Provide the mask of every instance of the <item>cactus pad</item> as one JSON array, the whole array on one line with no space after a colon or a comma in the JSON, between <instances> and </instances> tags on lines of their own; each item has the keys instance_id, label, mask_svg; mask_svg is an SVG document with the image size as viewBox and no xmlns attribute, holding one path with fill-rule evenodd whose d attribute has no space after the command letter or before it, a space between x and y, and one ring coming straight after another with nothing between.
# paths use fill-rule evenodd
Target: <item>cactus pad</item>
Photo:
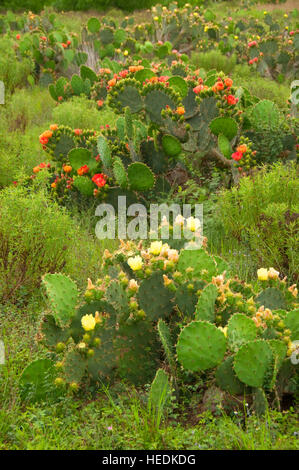
<instances>
[{"instance_id":1,"label":"cactus pad","mask_svg":"<svg viewBox=\"0 0 299 470\"><path fill-rule=\"evenodd\" d=\"M64 370L67 382L70 383L74 382L79 383L84 375L86 370L86 361L84 357L80 353L76 351L71 351L67 353L64 364Z\"/></svg>"},{"instance_id":2,"label":"cactus pad","mask_svg":"<svg viewBox=\"0 0 299 470\"><path fill-rule=\"evenodd\" d=\"M164 320L160 319L157 325L157 327L158 333L164 349L166 357L170 367L172 375L175 376L176 374L176 362L174 352L174 347L172 342L171 335L168 325L166 324Z\"/></svg>"},{"instance_id":3,"label":"cactus pad","mask_svg":"<svg viewBox=\"0 0 299 470\"><path fill-rule=\"evenodd\" d=\"M243 345L238 351L235 356L234 363L234 369L239 380L252 387L263 387L265 382L266 381L273 362L273 354L270 346L265 340L255 340Z\"/></svg>"},{"instance_id":4,"label":"cactus pad","mask_svg":"<svg viewBox=\"0 0 299 470\"><path fill-rule=\"evenodd\" d=\"M255 300L258 304L262 305L266 308L269 308L270 310L285 309L286 307L285 299L283 293L277 288L271 288L271 287L264 290L257 296Z\"/></svg>"},{"instance_id":5,"label":"cactus pad","mask_svg":"<svg viewBox=\"0 0 299 470\"><path fill-rule=\"evenodd\" d=\"M203 290L199 298L196 306L195 319L198 320L205 320L213 323L215 320L215 303L218 296L218 291L217 287L213 284L208 284Z\"/></svg>"},{"instance_id":6,"label":"cactus pad","mask_svg":"<svg viewBox=\"0 0 299 470\"><path fill-rule=\"evenodd\" d=\"M77 301L78 293L76 284L68 277L62 274L47 274L43 276L43 284L45 285L48 297L50 301L52 309L52 314L57 325L63 327L68 326L75 313L75 309Z\"/></svg>"},{"instance_id":7,"label":"cactus pad","mask_svg":"<svg viewBox=\"0 0 299 470\"><path fill-rule=\"evenodd\" d=\"M223 333L213 325L208 322L199 321L195 321L184 327L179 336L177 347L177 353L178 359L186 370L196 371L205 370L216 366L222 361L226 350L226 339Z\"/></svg>"},{"instance_id":8,"label":"cactus pad","mask_svg":"<svg viewBox=\"0 0 299 470\"><path fill-rule=\"evenodd\" d=\"M216 265L212 257L206 253L206 251L202 249L197 250L185 250L181 251L178 263L178 270L183 273L189 267L194 269L193 273L194 277L210 280L216 273Z\"/></svg>"},{"instance_id":9,"label":"cactus pad","mask_svg":"<svg viewBox=\"0 0 299 470\"><path fill-rule=\"evenodd\" d=\"M176 137L169 135L163 135L162 140L162 146L165 153L171 157L175 157L179 155L181 153L182 147L180 142Z\"/></svg>"},{"instance_id":10,"label":"cactus pad","mask_svg":"<svg viewBox=\"0 0 299 470\"><path fill-rule=\"evenodd\" d=\"M69 152L68 156L70 163L74 170L76 170L76 171L83 166L86 165L88 166L90 170L95 169L97 165L97 161L93 158L91 153L88 149L84 148L74 148Z\"/></svg>"},{"instance_id":11,"label":"cactus pad","mask_svg":"<svg viewBox=\"0 0 299 470\"><path fill-rule=\"evenodd\" d=\"M49 399L49 389L52 384L54 380L55 374L55 370L54 365L52 361L48 359L39 359L34 361L25 368L19 380L20 393L22 400L29 400L32 402L37 402L43 400Z\"/></svg>"},{"instance_id":12,"label":"cactus pad","mask_svg":"<svg viewBox=\"0 0 299 470\"><path fill-rule=\"evenodd\" d=\"M227 330L227 334L228 342L229 346L232 351L236 351L245 343L255 340L257 333L257 328L253 320L245 315L240 313L235 313L230 319L228 323Z\"/></svg>"},{"instance_id":13,"label":"cactus pad","mask_svg":"<svg viewBox=\"0 0 299 470\"><path fill-rule=\"evenodd\" d=\"M291 330L291 340L296 341L294 340L299 340L299 309L288 312L287 314L284 321L287 328Z\"/></svg>"},{"instance_id":14,"label":"cactus pad","mask_svg":"<svg viewBox=\"0 0 299 470\"><path fill-rule=\"evenodd\" d=\"M221 389L233 395L239 395L243 394L245 390L245 386L237 377L234 371L233 367L234 357L230 356L221 363L218 367L216 371L216 379L217 383Z\"/></svg>"},{"instance_id":15,"label":"cactus pad","mask_svg":"<svg viewBox=\"0 0 299 470\"><path fill-rule=\"evenodd\" d=\"M238 126L235 120L231 118L227 117L219 117L212 120L209 127L211 131L214 135L219 136L220 134L224 135L230 142L237 134L238 130Z\"/></svg>"},{"instance_id":16,"label":"cactus pad","mask_svg":"<svg viewBox=\"0 0 299 470\"><path fill-rule=\"evenodd\" d=\"M171 313L173 308L172 299L172 295L170 291L164 286L162 273L158 272L154 272L148 279L143 280L140 286L138 293L138 297L140 308L144 310L147 316L151 321L155 321L161 318L167 318Z\"/></svg>"},{"instance_id":17,"label":"cactus pad","mask_svg":"<svg viewBox=\"0 0 299 470\"><path fill-rule=\"evenodd\" d=\"M134 162L129 166L127 170L128 174L128 178L129 184L131 189L139 191L145 191L150 189L154 186L155 182L155 178L153 173L148 166L143 163L139 162Z\"/></svg>"}]
</instances>

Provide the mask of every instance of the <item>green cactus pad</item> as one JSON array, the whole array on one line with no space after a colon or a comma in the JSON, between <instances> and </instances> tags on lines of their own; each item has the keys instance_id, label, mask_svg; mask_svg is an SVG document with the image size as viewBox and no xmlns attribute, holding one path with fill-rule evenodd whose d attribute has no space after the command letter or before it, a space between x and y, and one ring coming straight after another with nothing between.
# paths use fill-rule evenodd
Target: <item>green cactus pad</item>
<instances>
[{"instance_id":1,"label":"green cactus pad","mask_svg":"<svg viewBox=\"0 0 299 470\"><path fill-rule=\"evenodd\" d=\"M150 90L146 93L145 100L145 107L146 111L149 115L150 119L157 124L161 124L163 121L161 115L161 111L165 109L167 105L174 110L179 104L179 100L172 97L166 91L157 89L152 89L154 90Z\"/></svg>"},{"instance_id":2,"label":"green cactus pad","mask_svg":"<svg viewBox=\"0 0 299 470\"><path fill-rule=\"evenodd\" d=\"M226 158L230 158L232 153L230 142L226 136L222 134L219 134L218 137L218 146L221 152Z\"/></svg>"},{"instance_id":3,"label":"green cactus pad","mask_svg":"<svg viewBox=\"0 0 299 470\"><path fill-rule=\"evenodd\" d=\"M119 157L115 157L113 163L113 174L116 181L118 185L122 188L126 188L128 184L127 174L124 166L121 159Z\"/></svg>"},{"instance_id":4,"label":"green cactus pad","mask_svg":"<svg viewBox=\"0 0 299 470\"><path fill-rule=\"evenodd\" d=\"M172 342L171 335L168 325L166 324L164 320L160 319L158 322L157 327L158 333L163 346L166 357L171 370L172 375L175 376L176 374L176 362L175 355L174 346Z\"/></svg>"},{"instance_id":5,"label":"green cactus pad","mask_svg":"<svg viewBox=\"0 0 299 470\"><path fill-rule=\"evenodd\" d=\"M50 84L48 88L50 94L52 98L56 101L58 101L58 97L59 95L57 93L56 88L54 84Z\"/></svg>"},{"instance_id":6,"label":"green cactus pad","mask_svg":"<svg viewBox=\"0 0 299 470\"><path fill-rule=\"evenodd\" d=\"M77 309L76 314L73 318L70 327L70 333L75 343L81 342L83 329L82 328L81 320L84 315L90 314L95 315L96 312L109 314L109 318L105 321L105 327L108 329L115 326L116 320L116 311L114 307L109 303L105 301L94 301L84 305Z\"/></svg>"},{"instance_id":7,"label":"green cactus pad","mask_svg":"<svg viewBox=\"0 0 299 470\"><path fill-rule=\"evenodd\" d=\"M47 274L43 276L42 281L46 289L47 293L52 309L52 314L57 325L63 327L68 326L75 313L75 309L77 301L78 293L76 284L68 277L62 274Z\"/></svg>"},{"instance_id":8,"label":"green cactus pad","mask_svg":"<svg viewBox=\"0 0 299 470\"><path fill-rule=\"evenodd\" d=\"M65 86L67 83L67 79L65 77L61 77L57 80L56 85L56 93L58 97L60 96L64 97L65 93Z\"/></svg>"},{"instance_id":9,"label":"green cactus pad","mask_svg":"<svg viewBox=\"0 0 299 470\"><path fill-rule=\"evenodd\" d=\"M95 169L97 165L97 161L93 158L91 153L88 149L84 148L74 148L69 152L68 157L70 163L74 170L76 170L76 171L80 168L85 165L87 165L90 170L91 170Z\"/></svg>"},{"instance_id":10,"label":"green cactus pad","mask_svg":"<svg viewBox=\"0 0 299 470\"><path fill-rule=\"evenodd\" d=\"M163 276L161 272L154 272L149 278L142 281L138 293L138 297L140 308L144 310L147 316L151 321L155 321L161 318L167 318L171 313L173 308L172 299L172 294L168 288L164 287Z\"/></svg>"},{"instance_id":11,"label":"green cactus pad","mask_svg":"<svg viewBox=\"0 0 299 470\"><path fill-rule=\"evenodd\" d=\"M106 298L107 300L115 309L123 314L126 314L128 310L128 300L126 292L123 287L122 287L118 281L112 281L109 285L106 291Z\"/></svg>"},{"instance_id":12,"label":"green cactus pad","mask_svg":"<svg viewBox=\"0 0 299 470\"><path fill-rule=\"evenodd\" d=\"M280 120L279 111L275 103L271 101L267 100L262 100L257 103L251 110L249 118L254 128L260 129L269 128L274 130L278 128Z\"/></svg>"},{"instance_id":13,"label":"green cactus pad","mask_svg":"<svg viewBox=\"0 0 299 470\"><path fill-rule=\"evenodd\" d=\"M258 417L264 416L267 410L268 406L268 404L266 396L264 390L260 388L256 388L253 392L253 408L257 416L260 416Z\"/></svg>"},{"instance_id":14,"label":"green cactus pad","mask_svg":"<svg viewBox=\"0 0 299 470\"><path fill-rule=\"evenodd\" d=\"M158 370L152 383L149 394L149 404L153 412L157 414L162 412L166 404L170 397L171 390L169 382L167 373L162 369L158 369Z\"/></svg>"},{"instance_id":15,"label":"green cactus pad","mask_svg":"<svg viewBox=\"0 0 299 470\"><path fill-rule=\"evenodd\" d=\"M299 309L298 309L288 312L284 320L286 327L291 330L291 340L296 341L294 340L299 340Z\"/></svg>"},{"instance_id":16,"label":"green cactus pad","mask_svg":"<svg viewBox=\"0 0 299 470\"><path fill-rule=\"evenodd\" d=\"M23 400L27 400L31 402L37 402L49 399L49 390L53 384L54 379L56 374L53 361L49 359L38 359L29 364L24 370L19 380L20 395ZM54 394L50 393L51 396L55 395L55 391Z\"/></svg>"},{"instance_id":17,"label":"green cactus pad","mask_svg":"<svg viewBox=\"0 0 299 470\"><path fill-rule=\"evenodd\" d=\"M42 342L50 349L54 349L57 343L61 342L65 343L68 339L71 333L67 330L63 329L56 325L54 315L46 315L43 319L41 325L41 332L43 336Z\"/></svg>"},{"instance_id":18,"label":"green cactus pad","mask_svg":"<svg viewBox=\"0 0 299 470\"><path fill-rule=\"evenodd\" d=\"M66 379L68 383L77 382L75 383L80 383L86 371L86 359L79 352L75 351L71 351L66 354L66 357L64 363L64 370Z\"/></svg>"},{"instance_id":19,"label":"green cactus pad","mask_svg":"<svg viewBox=\"0 0 299 470\"><path fill-rule=\"evenodd\" d=\"M112 380L116 366L116 352L114 347L115 329L103 327L97 331L97 336L101 342L99 346L94 348L94 355L87 360L87 370L91 377L95 381L103 381Z\"/></svg>"},{"instance_id":20,"label":"green cactus pad","mask_svg":"<svg viewBox=\"0 0 299 470\"><path fill-rule=\"evenodd\" d=\"M117 332L116 345L116 349L118 361L118 369L121 377L136 385L141 385L152 381L156 372L160 353L160 348L157 340L157 336L150 323L145 320L141 320L130 324L121 326Z\"/></svg>"},{"instance_id":21,"label":"green cactus pad","mask_svg":"<svg viewBox=\"0 0 299 470\"><path fill-rule=\"evenodd\" d=\"M88 197L92 196L95 188L94 184L89 177L85 176L78 176L74 178L73 185L81 194Z\"/></svg>"},{"instance_id":22,"label":"green cactus pad","mask_svg":"<svg viewBox=\"0 0 299 470\"><path fill-rule=\"evenodd\" d=\"M196 306L195 317L196 320L204 320L208 321L212 323L215 321L215 303L218 296L218 291L217 287L213 284L208 284L203 290L199 298Z\"/></svg>"},{"instance_id":23,"label":"green cactus pad","mask_svg":"<svg viewBox=\"0 0 299 470\"><path fill-rule=\"evenodd\" d=\"M75 95L81 95L79 94L83 93L83 81L81 77L75 74L75 75L72 76L71 80L71 84L73 91Z\"/></svg>"},{"instance_id":24,"label":"green cactus pad","mask_svg":"<svg viewBox=\"0 0 299 470\"><path fill-rule=\"evenodd\" d=\"M185 114L184 116L187 120L195 115L198 111L198 105L196 101L196 95L193 91L193 87L189 87L188 91L183 100L182 103L185 109Z\"/></svg>"},{"instance_id":25,"label":"green cactus pad","mask_svg":"<svg viewBox=\"0 0 299 470\"><path fill-rule=\"evenodd\" d=\"M185 250L181 251L178 263L178 270L183 273L185 272L187 268L193 268L193 276L204 279L209 280L216 274L216 265L212 257L206 253L205 249L200 249L198 250Z\"/></svg>"},{"instance_id":26,"label":"green cactus pad","mask_svg":"<svg viewBox=\"0 0 299 470\"><path fill-rule=\"evenodd\" d=\"M153 173L147 165L143 163L139 162L134 162L129 166L127 170L128 174L128 179L131 190L144 191L151 189L155 183L155 178Z\"/></svg>"},{"instance_id":27,"label":"green cactus pad","mask_svg":"<svg viewBox=\"0 0 299 470\"><path fill-rule=\"evenodd\" d=\"M90 82L90 84L92 84L98 80L98 78L96 74L93 70L88 67L84 65L81 65L80 70L80 74L82 79L84 80L88 79Z\"/></svg>"},{"instance_id":28,"label":"green cactus pad","mask_svg":"<svg viewBox=\"0 0 299 470\"><path fill-rule=\"evenodd\" d=\"M231 118L227 117L219 117L212 120L209 126L212 133L218 136L220 134L224 135L230 142L237 134L238 130L238 126L235 120Z\"/></svg>"},{"instance_id":29,"label":"green cactus pad","mask_svg":"<svg viewBox=\"0 0 299 470\"><path fill-rule=\"evenodd\" d=\"M113 165L112 164L111 150L107 141L104 136L100 136L98 139L97 144L97 149L98 149L101 160L102 161L105 168L109 168Z\"/></svg>"},{"instance_id":30,"label":"green cactus pad","mask_svg":"<svg viewBox=\"0 0 299 470\"><path fill-rule=\"evenodd\" d=\"M184 327L180 334L176 348L179 362L183 365L184 369L194 371L206 370L217 366L223 359L226 349L226 338L222 332L209 322L195 321Z\"/></svg>"},{"instance_id":31,"label":"green cactus pad","mask_svg":"<svg viewBox=\"0 0 299 470\"><path fill-rule=\"evenodd\" d=\"M225 271L227 275L228 274L229 274L231 269L228 263L222 258L217 256L213 256L214 260L216 263L217 270L217 274L223 274Z\"/></svg>"},{"instance_id":32,"label":"green cactus pad","mask_svg":"<svg viewBox=\"0 0 299 470\"><path fill-rule=\"evenodd\" d=\"M180 311L184 314L190 316L194 314L197 298L196 294L194 292L190 292L185 285L182 285L177 288L175 295L175 302L177 305Z\"/></svg>"},{"instance_id":33,"label":"green cactus pad","mask_svg":"<svg viewBox=\"0 0 299 470\"><path fill-rule=\"evenodd\" d=\"M100 20L99 22L98 18L93 17L91 18L90 18L87 24L87 25L89 32L94 33L92 34L99 32L101 25Z\"/></svg>"},{"instance_id":34,"label":"green cactus pad","mask_svg":"<svg viewBox=\"0 0 299 470\"><path fill-rule=\"evenodd\" d=\"M166 170L168 162L168 158L162 148L156 149L153 141L144 140L141 144L140 148L142 157L144 162L156 173L161 174Z\"/></svg>"},{"instance_id":35,"label":"green cactus pad","mask_svg":"<svg viewBox=\"0 0 299 470\"><path fill-rule=\"evenodd\" d=\"M154 72L150 69L146 68L143 69L138 71L134 74L135 79L141 83L142 84L148 79L149 79L156 76Z\"/></svg>"},{"instance_id":36,"label":"green cactus pad","mask_svg":"<svg viewBox=\"0 0 299 470\"><path fill-rule=\"evenodd\" d=\"M247 385L253 387L263 387L266 380L273 361L273 354L270 346L265 340L255 340L243 345L238 351L235 356L234 363L234 369L238 378Z\"/></svg>"},{"instance_id":37,"label":"green cactus pad","mask_svg":"<svg viewBox=\"0 0 299 470\"><path fill-rule=\"evenodd\" d=\"M68 157L67 156L71 149L72 149L76 146L74 140L71 136L62 134L59 139L59 140L56 145L54 150L54 154L57 160L61 159L64 160Z\"/></svg>"},{"instance_id":38,"label":"green cactus pad","mask_svg":"<svg viewBox=\"0 0 299 470\"><path fill-rule=\"evenodd\" d=\"M256 339L257 333L257 328L253 320L245 315L240 313L235 313L230 319L227 326L227 331L228 345L232 351L236 351L244 344L248 342Z\"/></svg>"},{"instance_id":39,"label":"green cactus pad","mask_svg":"<svg viewBox=\"0 0 299 470\"><path fill-rule=\"evenodd\" d=\"M182 98L186 97L186 96L188 93L188 86L186 82L182 77L178 76L172 76L174 77L170 77L168 81L170 87L172 87L175 91L179 93Z\"/></svg>"},{"instance_id":40,"label":"green cactus pad","mask_svg":"<svg viewBox=\"0 0 299 470\"><path fill-rule=\"evenodd\" d=\"M234 356L230 356L221 363L218 367L216 371L216 381L219 386L222 390L226 391L232 395L239 395L244 394L245 390L245 385L237 377L235 373L233 368Z\"/></svg>"},{"instance_id":41,"label":"green cactus pad","mask_svg":"<svg viewBox=\"0 0 299 470\"><path fill-rule=\"evenodd\" d=\"M263 305L265 308L269 308L271 310L284 309L286 308L286 304L284 296L282 292L277 288L271 288L271 287L264 290L257 296L255 300L259 305Z\"/></svg>"},{"instance_id":42,"label":"green cactus pad","mask_svg":"<svg viewBox=\"0 0 299 470\"><path fill-rule=\"evenodd\" d=\"M162 140L162 145L163 149L168 156L174 157L178 156L181 152L182 151L182 147L180 141L175 137L171 135L163 135Z\"/></svg>"},{"instance_id":43,"label":"green cactus pad","mask_svg":"<svg viewBox=\"0 0 299 470\"><path fill-rule=\"evenodd\" d=\"M143 101L138 87L137 86L137 81L135 86L132 84L127 84L123 81L121 90L117 91L116 101L120 103L121 108L129 107L130 111L134 114L140 112L143 108ZM119 105L116 107L119 108Z\"/></svg>"}]
</instances>

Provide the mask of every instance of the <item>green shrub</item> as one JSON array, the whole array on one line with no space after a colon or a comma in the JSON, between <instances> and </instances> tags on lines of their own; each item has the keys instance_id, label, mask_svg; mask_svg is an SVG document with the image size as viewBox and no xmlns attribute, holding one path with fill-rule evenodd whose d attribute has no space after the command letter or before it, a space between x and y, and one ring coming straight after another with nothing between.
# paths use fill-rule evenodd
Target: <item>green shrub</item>
<instances>
[{"instance_id":1,"label":"green shrub","mask_svg":"<svg viewBox=\"0 0 299 470\"><path fill-rule=\"evenodd\" d=\"M269 80L261 77L257 74L253 73L251 69L246 65L237 65L233 71L232 76L235 85L244 87L248 89L250 93L256 96L261 99L267 99L273 101L283 109L287 108L287 100L290 94L290 89L287 85L278 83L272 80Z\"/></svg>"},{"instance_id":2,"label":"green shrub","mask_svg":"<svg viewBox=\"0 0 299 470\"><path fill-rule=\"evenodd\" d=\"M199 52L192 53L191 57L191 61L195 66L199 68L203 68L206 70L216 69L218 71L222 71L227 74L231 73L235 69L237 58L233 53L230 57L224 56L220 51L214 50L209 52L197 53Z\"/></svg>"},{"instance_id":3,"label":"green shrub","mask_svg":"<svg viewBox=\"0 0 299 470\"><path fill-rule=\"evenodd\" d=\"M100 126L108 124L111 125L115 122L117 118L115 114L111 109L107 108L100 111L96 110L96 103L87 99L86 97L73 97L70 101L62 103L53 110L53 121L59 125L64 125L72 128L91 129L99 129Z\"/></svg>"},{"instance_id":4,"label":"green shrub","mask_svg":"<svg viewBox=\"0 0 299 470\"><path fill-rule=\"evenodd\" d=\"M8 132L20 131L23 133L27 127L34 126L39 126L44 122L48 122L51 118L52 111L54 104L47 90L36 87L34 88L18 90L11 96L7 98L4 106L3 107L3 116L5 119Z\"/></svg>"},{"instance_id":5,"label":"green shrub","mask_svg":"<svg viewBox=\"0 0 299 470\"><path fill-rule=\"evenodd\" d=\"M258 173L241 179L239 186L222 192L219 198L217 215L224 228L226 237L246 245L250 251L251 257L259 265L275 266L280 272L296 279L298 275L299 256L297 248L299 241L299 190L298 169L295 164L290 165L276 164L269 170L265 167Z\"/></svg>"},{"instance_id":6,"label":"green shrub","mask_svg":"<svg viewBox=\"0 0 299 470\"><path fill-rule=\"evenodd\" d=\"M20 185L6 188L0 194L0 300L14 300L20 293L20 289L28 295L40 284L42 274L49 272L53 272L61 270L74 276L79 285L85 277L86 269L94 270L101 255L102 246L99 242L95 243L87 232L80 228L78 223L69 216L66 211L48 199L42 189L43 185L41 179L45 173L36 179L35 190L31 192Z\"/></svg>"}]
</instances>

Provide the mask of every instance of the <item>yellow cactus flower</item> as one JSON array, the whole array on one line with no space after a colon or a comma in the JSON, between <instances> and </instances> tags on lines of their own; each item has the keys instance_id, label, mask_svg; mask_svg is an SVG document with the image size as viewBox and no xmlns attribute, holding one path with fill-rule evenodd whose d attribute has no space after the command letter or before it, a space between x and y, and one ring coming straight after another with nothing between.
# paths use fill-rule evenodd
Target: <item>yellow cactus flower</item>
<instances>
[{"instance_id":1,"label":"yellow cactus flower","mask_svg":"<svg viewBox=\"0 0 299 470\"><path fill-rule=\"evenodd\" d=\"M150 246L149 252L154 255L159 255L162 249L162 245L163 245L162 241L154 241L156 242L152 242Z\"/></svg>"},{"instance_id":2,"label":"yellow cactus flower","mask_svg":"<svg viewBox=\"0 0 299 470\"><path fill-rule=\"evenodd\" d=\"M227 327L223 327L219 326L218 329L223 332L224 336L227 337Z\"/></svg>"},{"instance_id":3,"label":"yellow cactus flower","mask_svg":"<svg viewBox=\"0 0 299 470\"><path fill-rule=\"evenodd\" d=\"M271 279L278 279L280 273L277 271L272 267L270 267L268 271L268 278Z\"/></svg>"},{"instance_id":4,"label":"yellow cactus flower","mask_svg":"<svg viewBox=\"0 0 299 470\"><path fill-rule=\"evenodd\" d=\"M130 267L133 271L136 271L142 269L143 264L143 260L142 260L141 256L138 255L134 257L130 257L127 262Z\"/></svg>"},{"instance_id":5,"label":"yellow cactus flower","mask_svg":"<svg viewBox=\"0 0 299 470\"><path fill-rule=\"evenodd\" d=\"M92 314L87 314L82 317L81 322L82 326L85 331L93 331L96 325L96 321Z\"/></svg>"},{"instance_id":6,"label":"yellow cactus flower","mask_svg":"<svg viewBox=\"0 0 299 470\"><path fill-rule=\"evenodd\" d=\"M268 280L268 270L264 268L261 268L257 270L258 281L259 280L264 281Z\"/></svg>"},{"instance_id":7,"label":"yellow cactus flower","mask_svg":"<svg viewBox=\"0 0 299 470\"><path fill-rule=\"evenodd\" d=\"M186 220L187 224L187 228L191 231L194 232L199 229L201 224L200 225L200 220L191 216Z\"/></svg>"}]
</instances>

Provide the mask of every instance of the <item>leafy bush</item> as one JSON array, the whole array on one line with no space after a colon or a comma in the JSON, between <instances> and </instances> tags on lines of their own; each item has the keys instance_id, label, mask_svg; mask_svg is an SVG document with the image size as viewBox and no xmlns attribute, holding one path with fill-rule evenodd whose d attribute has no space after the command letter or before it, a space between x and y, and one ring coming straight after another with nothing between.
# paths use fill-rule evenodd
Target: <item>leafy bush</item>
<instances>
[{"instance_id":1,"label":"leafy bush","mask_svg":"<svg viewBox=\"0 0 299 470\"><path fill-rule=\"evenodd\" d=\"M63 270L70 273L80 282L80 278L88 266L96 266L98 257L101 252L101 246L94 243L85 231L81 230L68 214L55 203L48 200L42 189L37 189L30 192L19 184L15 187L9 187L0 192L0 217L1 221L0 236L0 300L14 300L18 295L20 288L29 295L40 284L42 273ZM41 176L36 181L36 188L41 185Z\"/></svg>"},{"instance_id":2,"label":"leafy bush","mask_svg":"<svg viewBox=\"0 0 299 470\"><path fill-rule=\"evenodd\" d=\"M114 112L108 108L104 109L99 112L96 107L96 103L89 100L85 97L73 97L70 101L62 103L53 110L53 120L59 125L65 125L73 128L90 129L99 129L101 125L105 125L107 124L112 125L116 120L116 116Z\"/></svg>"},{"instance_id":3,"label":"leafy bush","mask_svg":"<svg viewBox=\"0 0 299 470\"><path fill-rule=\"evenodd\" d=\"M297 247L299 242L299 191L298 170L295 164L284 165L277 164L269 170L266 166L262 171L241 179L239 186L222 192L219 198L217 215L224 227L226 235L248 245L251 251L251 256L256 260L257 264L275 265L283 273L298 280L298 270L299 260Z\"/></svg>"},{"instance_id":4,"label":"leafy bush","mask_svg":"<svg viewBox=\"0 0 299 470\"><path fill-rule=\"evenodd\" d=\"M237 62L237 57L233 53L230 57L224 56L221 52L216 50L211 50L213 51L198 53L199 52L192 53L191 57L191 61L195 66L199 68L203 68L206 70L216 69L218 72L222 71L226 74L230 74L233 72Z\"/></svg>"}]
</instances>

